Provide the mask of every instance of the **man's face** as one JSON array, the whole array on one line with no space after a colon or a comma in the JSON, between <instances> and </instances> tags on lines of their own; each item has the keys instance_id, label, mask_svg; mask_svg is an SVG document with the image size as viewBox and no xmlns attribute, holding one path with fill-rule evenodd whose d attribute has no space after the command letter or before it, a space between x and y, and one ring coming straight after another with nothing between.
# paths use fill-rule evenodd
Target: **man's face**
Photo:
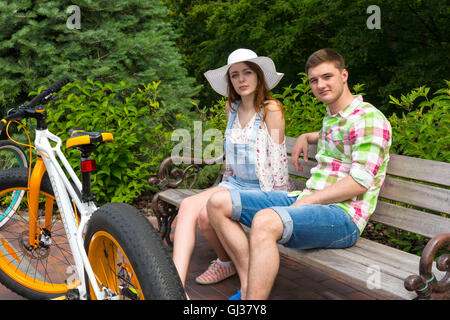
<instances>
[{"instance_id":1,"label":"man's face","mask_svg":"<svg viewBox=\"0 0 450 320\"><path fill-rule=\"evenodd\" d=\"M313 67L308 70L308 77L311 88L313 93L316 98L327 105L331 105L337 101L341 96L345 88L348 77L348 73L344 68L342 71L335 67L335 65L331 62L325 62Z\"/></svg>"}]
</instances>

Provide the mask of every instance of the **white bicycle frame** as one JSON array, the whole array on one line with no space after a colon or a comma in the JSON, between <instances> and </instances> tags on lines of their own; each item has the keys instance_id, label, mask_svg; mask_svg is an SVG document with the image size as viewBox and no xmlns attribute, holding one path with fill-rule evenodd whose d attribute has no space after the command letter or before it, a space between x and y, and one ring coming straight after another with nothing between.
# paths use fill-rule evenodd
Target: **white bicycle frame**
<instances>
[{"instance_id":1,"label":"white bicycle frame","mask_svg":"<svg viewBox=\"0 0 450 320\"><path fill-rule=\"evenodd\" d=\"M88 259L84 246L83 235L88 222L93 212L97 210L96 205L92 202L85 203L81 201L79 194L81 194L82 184L62 152L61 147L62 140L57 136L46 130L36 130L35 146L37 150L43 154L42 159L44 162L53 190L73 257L77 272L80 278L81 285L77 287L81 299L87 299L87 288L88 284L84 278L85 270L95 295L97 299L102 299L119 298L119 293L114 294L107 288L100 288ZM77 193L67 177L57 159L60 160L79 192ZM77 221L71 200L75 202L80 218L80 222L77 227ZM50 141L54 142L57 144L52 148Z\"/></svg>"}]
</instances>

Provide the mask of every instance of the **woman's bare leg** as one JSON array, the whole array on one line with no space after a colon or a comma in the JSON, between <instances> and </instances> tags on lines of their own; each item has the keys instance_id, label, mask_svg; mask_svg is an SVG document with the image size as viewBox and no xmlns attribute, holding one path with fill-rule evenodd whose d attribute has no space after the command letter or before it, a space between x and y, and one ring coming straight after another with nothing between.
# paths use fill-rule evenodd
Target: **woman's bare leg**
<instances>
[{"instance_id":1,"label":"woman's bare leg","mask_svg":"<svg viewBox=\"0 0 450 320\"><path fill-rule=\"evenodd\" d=\"M184 286L191 256L194 248L196 237L196 228L199 216L201 211L205 206L210 196L215 192L226 189L222 187L213 187L193 196L186 198L181 202L177 218L174 236L173 256L173 260L178 272L183 285ZM218 250L220 254L225 251L218 240L217 236L211 236L205 236L208 241L211 240L212 242L213 249Z\"/></svg>"}]
</instances>

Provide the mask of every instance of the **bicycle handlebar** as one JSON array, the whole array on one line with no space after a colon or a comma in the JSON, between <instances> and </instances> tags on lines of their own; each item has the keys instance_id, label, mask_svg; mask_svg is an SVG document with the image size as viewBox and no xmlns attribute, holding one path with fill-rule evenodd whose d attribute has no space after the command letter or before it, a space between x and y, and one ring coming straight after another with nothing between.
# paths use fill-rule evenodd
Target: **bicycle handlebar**
<instances>
[{"instance_id":1,"label":"bicycle handlebar","mask_svg":"<svg viewBox=\"0 0 450 320\"><path fill-rule=\"evenodd\" d=\"M32 99L29 104L21 106L17 109L13 109L9 110L7 115L4 119L0 120L0 134L9 121L21 119L25 117L35 117L36 111L35 113L34 107L39 104L45 104L49 102L52 96L52 94L58 91L65 85L71 81L69 78L65 77L60 80L54 83L44 90L39 94Z\"/></svg>"},{"instance_id":2,"label":"bicycle handlebar","mask_svg":"<svg viewBox=\"0 0 450 320\"><path fill-rule=\"evenodd\" d=\"M46 89L41 92L40 94L33 98L27 106L28 108L32 108L38 104L43 104L48 102L50 97L48 96L51 94L58 91L71 80L66 77L65 77L60 80L54 83Z\"/></svg>"}]
</instances>

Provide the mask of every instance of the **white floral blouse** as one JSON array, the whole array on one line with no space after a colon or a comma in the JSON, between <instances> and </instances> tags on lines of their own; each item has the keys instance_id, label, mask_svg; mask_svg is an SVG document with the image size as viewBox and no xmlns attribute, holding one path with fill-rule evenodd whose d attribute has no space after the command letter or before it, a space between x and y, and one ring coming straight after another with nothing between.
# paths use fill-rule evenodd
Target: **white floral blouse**
<instances>
[{"instance_id":1,"label":"white floral blouse","mask_svg":"<svg viewBox=\"0 0 450 320\"><path fill-rule=\"evenodd\" d=\"M256 139L255 173L259 180L260 186L262 191L281 190L287 191L289 182L287 157L286 150L286 139L284 138L281 144L275 143L269 133L265 122L261 122L261 126ZM249 143L254 124L255 124L256 112L252 119L248 122L244 128L241 128L238 114L236 115L229 138L234 143ZM224 181L229 176L233 176L232 168L227 165L224 175Z\"/></svg>"}]
</instances>

